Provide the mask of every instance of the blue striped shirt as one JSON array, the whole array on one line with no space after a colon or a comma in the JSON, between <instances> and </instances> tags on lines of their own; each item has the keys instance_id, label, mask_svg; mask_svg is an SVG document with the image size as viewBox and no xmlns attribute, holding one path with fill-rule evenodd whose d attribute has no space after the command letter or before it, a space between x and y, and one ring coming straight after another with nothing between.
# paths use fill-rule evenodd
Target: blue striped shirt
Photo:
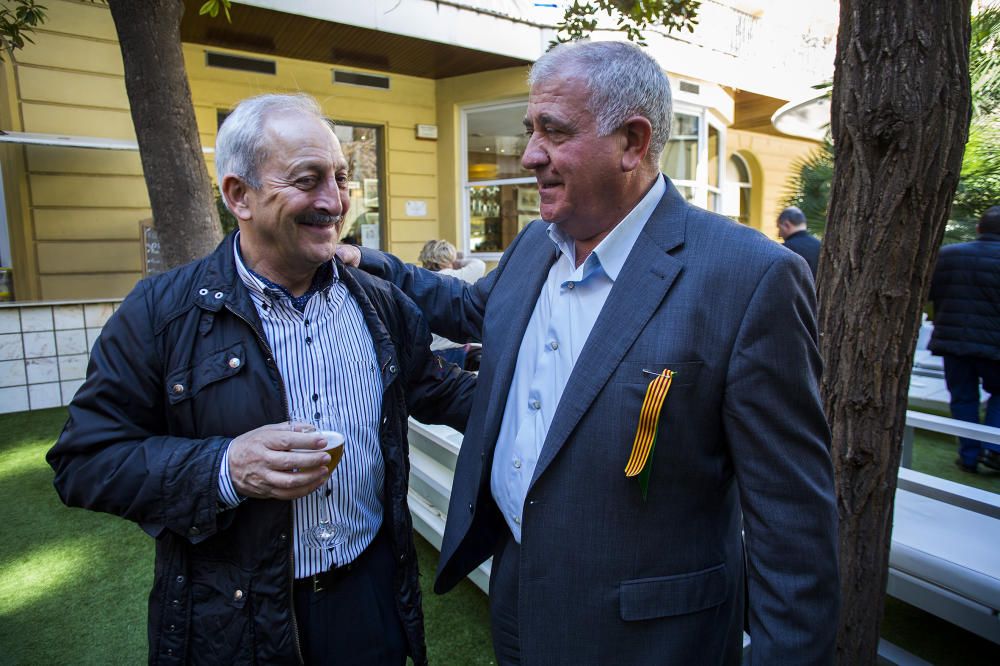
<instances>
[{"instance_id":1,"label":"blue striped shirt","mask_svg":"<svg viewBox=\"0 0 1000 666\"><path fill-rule=\"evenodd\" d=\"M285 291L271 288L246 268L239 253L239 234L234 245L237 272L248 289L285 386L290 414L314 423L318 428L342 431L346 438L344 456L325 487L293 502L295 578L301 578L352 562L371 542L382 524L385 468L379 441L379 429L383 388L371 336L358 305L340 278L333 264L332 279L310 298L301 313ZM327 517L322 504L327 504L333 522L348 525L347 542L329 552L307 546L300 537L302 531ZM227 448L219 474L220 501L233 508L242 501L233 488L229 473ZM329 499L323 492L330 489Z\"/></svg>"}]
</instances>

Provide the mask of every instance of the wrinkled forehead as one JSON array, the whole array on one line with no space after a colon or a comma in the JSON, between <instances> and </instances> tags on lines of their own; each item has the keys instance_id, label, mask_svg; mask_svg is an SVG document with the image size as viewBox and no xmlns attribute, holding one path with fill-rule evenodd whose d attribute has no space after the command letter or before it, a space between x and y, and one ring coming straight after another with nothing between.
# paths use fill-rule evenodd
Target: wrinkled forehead
<instances>
[{"instance_id":1,"label":"wrinkled forehead","mask_svg":"<svg viewBox=\"0 0 1000 666\"><path fill-rule=\"evenodd\" d=\"M335 134L331 123L325 119L299 112L285 112L275 114L265 119L263 127L262 155L259 156L263 162L279 159L283 161L293 160L303 156L326 159L338 166L345 162L341 145Z\"/></svg>"}]
</instances>

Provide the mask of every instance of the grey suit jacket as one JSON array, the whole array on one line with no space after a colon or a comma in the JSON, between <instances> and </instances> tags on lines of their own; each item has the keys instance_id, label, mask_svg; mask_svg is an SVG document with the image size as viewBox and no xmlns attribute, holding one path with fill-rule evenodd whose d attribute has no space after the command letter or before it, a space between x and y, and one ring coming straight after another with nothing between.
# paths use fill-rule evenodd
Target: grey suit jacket
<instances>
[{"instance_id":1,"label":"grey suit jacket","mask_svg":"<svg viewBox=\"0 0 1000 666\"><path fill-rule=\"evenodd\" d=\"M831 663L838 616L837 523L828 430L818 392L819 371L814 293L806 262L755 231L688 204L668 180L668 189L638 239L580 355L551 423L524 507L520 571L520 636L524 664L737 664L746 617L754 663ZM365 252L363 266L395 281L423 309L435 331L451 339L482 339L483 351L478 386L454 481L435 590L447 591L492 553L506 529L489 492L492 458L521 340L556 251L539 220L518 235L495 270L472 286L406 265L391 257ZM647 500L625 471L650 375L666 368L679 372L662 408Z\"/></svg>"}]
</instances>

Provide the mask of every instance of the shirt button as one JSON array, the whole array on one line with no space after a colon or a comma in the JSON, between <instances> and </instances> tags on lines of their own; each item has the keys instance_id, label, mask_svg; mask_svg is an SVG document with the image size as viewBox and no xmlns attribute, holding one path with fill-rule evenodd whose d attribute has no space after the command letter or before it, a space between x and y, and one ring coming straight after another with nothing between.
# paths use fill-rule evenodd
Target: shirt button
<instances>
[{"instance_id":1,"label":"shirt button","mask_svg":"<svg viewBox=\"0 0 1000 666\"><path fill-rule=\"evenodd\" d=\"M304 325L308 327L310 325L310 321L309 319L305 319L304 321Z\"/></svg>"},{"instance_id":2,"label":"shirt button","mask_svg":"<svg viewBox=\"0 0 1000 666\"><path fill-rule=\"evenodd\" d=\"M515 459L513 463L514 468L519 469L521 468L522 464L520 460L519 459Z\"/></svg>"},{"instance_id":3,"label":"shirt button","mask_svg":"<svg viewBox=\"0 0 1000 666\"><path fill-rule=\"evenodd\" d=\"M313 395L312 393L311 399L314 401L318 401L319 397L318 394L314 393Z\"/></svg>"},{"instance_id":4,"label":"shirt button","mask_svg":"<svg viewBox=\"0 0 1000 666\"><path fill-rule=\"evenodd\" d=\"M521 522L519 517L515 516L513 520L516 525L520 525Z\"/></svg>"},{"instance_id":5,"label":"shirt button","mask_svg":"<svg viewBox=\"0 0 1000 666\"><path fill-rule=\"evenodd\" d=\"M228 362L229 367L234 369L238 368L241 364L241 362L239 358L235 357L232 357Z\"/></svg>"},{"instance_id":6,"label":"shirt button","mask_svg":"<svg viewBox=\"0 0 1000 666\"><path fill-rule=\"evenodd\" d=\"M540 401L536 400L533 400L529 402L529 407L534 410L536 410L540 409Z\"/></svg>"},{"instance_id":7,"label":"shirt button","mask_svg":"<svg viewBox=\"0 0 1000 666\"><path fill-rule=\"evenodd\" d=\"M307 337L305 338L305 342L307 345L311 345L312 341L312 339L311 337Z\"/></svg>"},{"instance_id":8,"label":"shirt button","mask_svg":"<svg viewBox=\"0 0 1000 666\"><path fill-rule=\"evenodd\" d=\"M551 341L549 347L553 350L558 350L559 346L558 342L556 341Z\"/></svg>"}]
</instances>

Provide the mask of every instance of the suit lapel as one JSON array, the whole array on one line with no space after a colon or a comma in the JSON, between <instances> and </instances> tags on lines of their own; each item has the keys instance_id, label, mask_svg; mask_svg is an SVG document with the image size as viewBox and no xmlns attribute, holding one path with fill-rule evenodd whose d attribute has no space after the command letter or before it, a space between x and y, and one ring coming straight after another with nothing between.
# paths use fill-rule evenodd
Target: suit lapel
<instances>
[{"instance_id":1,"label":"suit lapel","mask_svg":"<svg viewBox=\"0 0 1000 666\"><path fill-rule=\"evenodd\" d=\"M501 351L494 365L490 383L491 396L484 421L485 426L484 441L495 444L498 434L517 360L519 348L537 301L550 269L557 256L557 249L546 233L547 223L537 220L528 228L500 278L504 285L496 285L491 293L488 308L497 317L489 322L490 340L484 344Z\"/></svg>"},{"instance_id":2,"label":"suit lapel","mask_svg":"<svg viewBox=\"0 0 1000 666\"><path fill-rule=\"evenodd\" d=\"M581 418L587 411L663 300L682 268L682 262L667 253L683 244L686 215L689 205L667 178L667 190L636 241L581 352L568 381L546 437L532 480L532 486L556 456Z\"/></svg>"}]
</instances>

